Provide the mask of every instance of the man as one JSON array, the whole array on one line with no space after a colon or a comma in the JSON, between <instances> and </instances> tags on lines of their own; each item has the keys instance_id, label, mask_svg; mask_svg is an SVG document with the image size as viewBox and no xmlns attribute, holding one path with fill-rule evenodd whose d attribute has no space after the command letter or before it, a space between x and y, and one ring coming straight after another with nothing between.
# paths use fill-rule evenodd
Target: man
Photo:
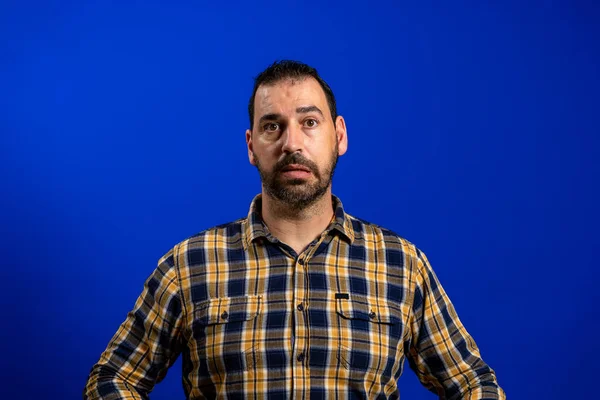
<instances>
[{"instance_id":1,"label":"man","mask_svg":"<svg viewBox=\"0 0 600 400\"><path fill-rule=\"evenodd\" d=\"M202 232L182 242L161 258L136 304L90 373L84 395L85 399L145 399L181 352L183 359L183 385L187 398L281 398L399 398L397 383L406 357L423 384L444 399L491 399L506 398L492 370L484 363L474 342L464 328L423 253L395 233L346 214L339 199L332 195L331 183L338 156L346 153L348 142L344 118L337 115L334 94L315 69L296 61L275 62L257 77L249 105L250 123L246 139L250 163L259 169L263 192L254 198L247 217Z\"/></svg>"}]
</instances>

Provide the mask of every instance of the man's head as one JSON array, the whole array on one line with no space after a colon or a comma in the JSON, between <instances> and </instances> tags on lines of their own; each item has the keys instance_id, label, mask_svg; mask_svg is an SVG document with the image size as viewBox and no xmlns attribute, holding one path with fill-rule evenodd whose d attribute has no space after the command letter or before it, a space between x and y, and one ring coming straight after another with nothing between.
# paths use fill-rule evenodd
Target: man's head
<instances>
[{"instance_id":1,"label":"man's head","mask_svg":"<svg viewBox=\"0 0 600 400\"><path fill-rule=\"evenodd\" d=\"M252 94L249 101L248 108L250 127L251 131L253 129L255 112L255 103L256 93L260 85L271 85L280 81L288 79L295 80L304 79L311 77L317 81L323 90L327 100L332 120L335 121L337 116L337 109L335 97L333 92L327 83L321 78L316 69L308 65L296 61L288 60L283 60L278 62L275 62L262 72L256 77Z\"/></svg>"},{"instance_id":2,"label":"man's head","mask_svg":"<svg viewBox=\"0 0 600 400\"><path fill-rule=\"evenodd\" d=\"M293 209L302 209L313 204L325 195L331 193L331 182L338 156L344 154L347 148L346 126L343 117L337 115L334 95L330 88L320 77L315 69L304 64L292 61L281 61L273 64L256 78L254 90L249 105L251 128L246 131L246 139L250 163L258 168L262 181L263 193L285 204Z\"/></svg>"}]
</instances>

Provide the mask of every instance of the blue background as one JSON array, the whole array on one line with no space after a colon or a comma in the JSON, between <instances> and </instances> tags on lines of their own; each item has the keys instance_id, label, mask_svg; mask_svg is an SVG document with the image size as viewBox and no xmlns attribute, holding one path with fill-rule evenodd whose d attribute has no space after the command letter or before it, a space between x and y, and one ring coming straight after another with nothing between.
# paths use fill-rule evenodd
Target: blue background
<instances>
[{"instance_id":1,"label":"blue background","mask_svg":"<svg viewBox=\"0 0 600 400\"><path fill-rule=\"evenodd\" d=\"M593 1L518 2L310 3L205 3L156 1L2 2L0 9L0 205L2 306L0 399L80 398L88 372L134 303L157 260L176 243L201 230L246 215L251 198L261 189L257 171L248 164L243 133L248 126L246 107L254 76L276 59L298 59L315 66L332 87L348 126L349 150L339 163L333 189L350 213L392 229L425 251L459 314L511 399L576 399L597 395L598 357L598 249L599 115L599 7ZM183 398L179 361L153 393L152 399ZM403 399L431 399L408 368L400 382Z\"/></svg>"}]
</instances>

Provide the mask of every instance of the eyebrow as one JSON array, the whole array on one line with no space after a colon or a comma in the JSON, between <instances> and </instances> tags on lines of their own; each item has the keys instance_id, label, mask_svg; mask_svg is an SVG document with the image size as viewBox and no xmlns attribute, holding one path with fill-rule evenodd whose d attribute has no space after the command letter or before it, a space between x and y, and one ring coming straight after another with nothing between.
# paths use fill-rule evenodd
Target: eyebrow
<instances>
[{"instance_id":1,"label":"eyebrow","mask_svg":"<svg viewBox=\"0 0 600 400\"><path fill-rule=\"evenodd\" d=\"M281 118L281 114L275 113L269 113L271 114L266 114L260 117L259 121L258 122L259 124L263 122L268 120L271 121L277 120Z\"/></svg>"},{"instance_id":2,"label":"eyebrow","mask_svg":"<svg viewBox=\"0 0 600 400\"><path fill-rule=\"evenodd\" d=\"M317 106L311 105L310 106L298 107L296 110L297 113L303 113L316 112L320 114L323 118L323 114L322 112Z\"/></svg>"},{"instance_id":3,"label":"eyebrow","mask_svg":"<svg viewBox=\"0 0 600 400\"><path fill-rule=\"evenodd\" d=\"M323 113L318 107L314 105L306 106L296 108L296 113L303 114L312 112L316 112L324 117ZM261 116L258 122L260 124L265 121L276 121L282 118L282 115L278 113L269 113Z\"/></svg>"}]
</instances>

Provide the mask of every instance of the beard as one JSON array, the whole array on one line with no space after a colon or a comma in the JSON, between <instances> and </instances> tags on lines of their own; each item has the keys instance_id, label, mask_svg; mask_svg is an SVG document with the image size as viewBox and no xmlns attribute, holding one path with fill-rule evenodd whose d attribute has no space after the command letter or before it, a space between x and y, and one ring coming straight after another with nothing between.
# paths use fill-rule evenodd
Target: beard
<instances>
[{"instance_id":1,"label":"beard","mask_svg":"<svg viewBox=\"0 0 600 400\"><path fill-rule=\"evenodd\" d=\"M315 163L305 158L299 153L290 154L276 164L271 171L267 171L261 166L259 158L254 154L255 163L260 175L261 181L264 189L267 194L285 204L293 210L302 210L313 204L322 197L330 187L339 155L337 142L325 169L321 172ZM301 165L309 169L314 176L315 181L311 182L307 179L286 179L282 176L283 168L292 164L296 164Z\"/></svg>"}]
</instances>

